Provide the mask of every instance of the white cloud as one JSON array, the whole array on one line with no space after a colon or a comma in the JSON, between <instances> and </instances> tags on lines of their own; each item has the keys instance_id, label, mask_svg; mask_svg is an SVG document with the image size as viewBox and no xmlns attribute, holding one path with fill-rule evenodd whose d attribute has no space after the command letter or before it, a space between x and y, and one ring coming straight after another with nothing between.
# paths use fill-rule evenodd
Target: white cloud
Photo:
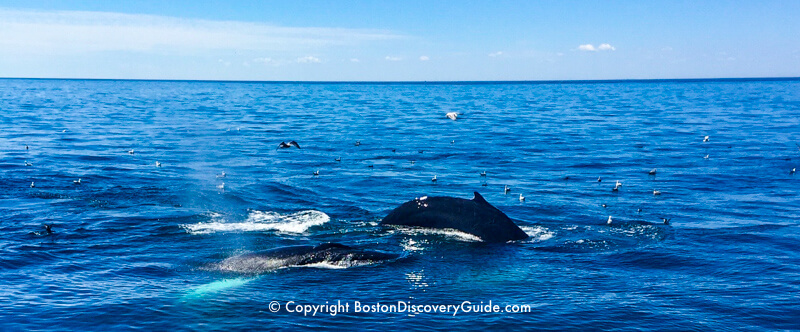
<instances>
[{"instance_id":1,"label":"white cloud","mask_svg":"<svg viewBox=\"0 0 800 332\"><path fill-rule=\"evenodd\" d=\"M231 62L221 59L219 59L218 62L224 66L228 67L229 66L231 65Z\"/></svg>"},{"instance_id":2,"label":"white cloud","mask_svg":"<svg viewBox=\"0 0 800 332\"><path fill-rule=\"evenodd\" d=\"M307 56L305 57L301 57L296 59L296 62L299 63L321 63L321 61L320 59L313 56Z\"/></svg>"},{"instance_id":3,"label":"white cloud","mask_svg":"<svg viewBox=\"0 0 800 332\"><path fill-rule=\"evenodd\" d=\"M403 59L400 57L391 56L387 56L386 55L385 60L390 61L400 61Z\"/></svg>"},{"instance_id":4,"label":"white cloud","mask_svg":"<svg viewBox=\"0 0 800 332\"><path fill-rule=\"evenodd\" d=\"M274 62L272 58L266 57L262 57L260 58L256 58L251 61L258 63L262 63L266 64Z\"/></svg>"},{"instance_id":5,"label":"white cloud","mask_svg":"<svg viewBox=\"0 0 800 332\"><path fill-rule=\"evenodd\" d=\"M490 57L496 57L504 54L503 53L502 51L497 51L499 52L494 52L487 55Z\"/></svg>"},{"instance_id":6,"label":"white cloud","mask_svg":"<svg viewBox=\"0 0 800 332\"><path fill-rule=\"evenodd\" d=\"M425 55L419 57L420 62L421 61L428 61L431 59L427 56L423 56Z\"/></svg>"},{"instance_id":7,"label":"white cloud","mask_svg":"<svg viewBox=\"0 0 800 332\"><path fill-rule=\"evenodd\" d=\"M354 63L357 63L361 61L357 58L351 58L350 61Z\"/></svg>"},{"instance_id":8,"label":"white cloud","mask_svg":"<svg viewBox=\"0 0 800 332\"><path fill-rule=\"evenodd\" d=\"M602 51L614 51L617 49L610 44L604 43L596 47L591 44L583 44L578 46L578 50L583 51L591 52Z\"/></svg>"},{"instance_id":9,"label":"white cloud","mask_svg":"<svg viewBox=\"0 0 800 332\"><path fill-rule=\"evenodd\" d=\"M607 51L605 50L615 51L615 47L611 46L610 44L604 43L605 44L600 44L598 48L599 51Z\"/></svg>"},{"instance_id":10,"label":"white cloud","mask_svg":"<svg viewBox=\"0 0 800 332\"><path fill-rule=\"evenodd\" d=\"M248 22L199 20L160 16L101 12L62 11L33 11L0 9L0 54L50 54L54 56L61 54L81 54L93 52L120 51L178 54L197 54L201 52L230 50L245 51L305 51L329 46L358 44L402 38L403 36L380 30L306 27L285 27Z\"/></svg>"}]
</instances>

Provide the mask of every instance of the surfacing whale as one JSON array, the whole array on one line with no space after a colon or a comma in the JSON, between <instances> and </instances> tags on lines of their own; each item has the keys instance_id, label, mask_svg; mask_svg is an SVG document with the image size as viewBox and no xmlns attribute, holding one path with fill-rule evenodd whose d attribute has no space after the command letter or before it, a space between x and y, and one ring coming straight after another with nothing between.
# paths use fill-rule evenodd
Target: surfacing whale
<instances>
[{"instance_id":1,"label":"surfacing whale","mask_svg":"<svg viewBox=\"0 0 800 332\"><path fill-rule=\"evenodd\" d=\"M214 265L216 270L244 273L257 273L271 271L283 268L304 266L315 267L343 268L374 264L399 258L398 254L388 253L359 249L337 243L325 243L317 246L293 246L274 249L256 253L244 254L228 258Z\"/></svg>"},{"instance_id":2,"label":"surfacing whale","mask_svg":"<svg viewBox=\"0 0 800 332\"><path fill-rule=\"evenodd\" d=\"M507 216L501 211L486 201L478 192L474 192L474 198L470 200L451 197L422 197L405 203L391 211L381 222L382 225L390 225L411 226L442 229L454 229L477 236L484 242L504 242L527 239L528 235L523 231Z\"/></svg>"}]
</instances>

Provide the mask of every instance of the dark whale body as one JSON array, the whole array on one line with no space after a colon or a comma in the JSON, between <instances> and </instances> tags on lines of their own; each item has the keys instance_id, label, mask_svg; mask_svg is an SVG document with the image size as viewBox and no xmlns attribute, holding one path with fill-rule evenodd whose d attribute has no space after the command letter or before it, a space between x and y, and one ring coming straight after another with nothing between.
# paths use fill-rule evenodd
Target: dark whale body
<instances>
[{"instance_id":1,"label":"dark whale body","mask_svg":"<svg viewBox=\"0 0 800 332\"><path fill-rule=\"evenodd\" d=\"M225 271L248 273L256 273L276 270L282 268L301 266L312 266L316 264L324 264L335 267L344 268L353 266L368 265L399 258L398 254L387 253L358 249L337 243L327 243L316 246L295 246L285 247L254 253L240 255L228 258L217 264L215 268Z\"/></svg>"},{"instance_id":2,"label":"dark whale body","mask_svg":"<svg viewBox=\"0 0 800 332\"><path fill-rule=\"evenodd\" d=\"M392 225L411 226L442 229L446 228L459 230L479 237L485 242L504 242L527 239L528 235L523 231L509 218L501 211L486 201L479 193L475 191L474 198L470 200L450 197L423 197L405 203L393 210L381 221L381 225Z\"/></svg>"}]
</instances>

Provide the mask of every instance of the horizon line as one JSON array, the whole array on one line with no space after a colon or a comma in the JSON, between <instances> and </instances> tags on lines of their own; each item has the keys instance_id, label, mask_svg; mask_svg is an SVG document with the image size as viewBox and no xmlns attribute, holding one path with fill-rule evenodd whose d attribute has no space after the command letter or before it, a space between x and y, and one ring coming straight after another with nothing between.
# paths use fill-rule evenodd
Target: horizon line
<instances>
[{"instance_id":1,"label":"horizon line","mask_svg":"<svg viewBox=\"0 0 800 332\"><path fill-rule=\"evenodd\" d=\"M715 81L726 82L767 81L798 81L800 77L789 76L783 77L730 77L708 78L664 78L642 79L576 79L554 80L429 80L400 80L396 81L358 80L347 81L327 80L227 80L201 79L146 79L124 78L60 78L38 77L0 77L0 80L27 80L102 81L180 82L215 83L244 83L267 84L457 84L542 84L621 83L646 83L669 82L711 82Z\"/></svg>"}]
</instances>

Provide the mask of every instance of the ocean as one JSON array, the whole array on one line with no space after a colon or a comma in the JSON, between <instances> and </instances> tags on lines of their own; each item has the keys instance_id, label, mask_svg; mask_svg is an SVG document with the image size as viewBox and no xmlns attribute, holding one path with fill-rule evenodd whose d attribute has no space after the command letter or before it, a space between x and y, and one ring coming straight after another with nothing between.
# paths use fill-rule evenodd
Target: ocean
<instances>
[{"instance_id":1,"label":"ocean","mask_svg":"<svg viewBox=\"0 0 800 332\"><path fill-rule=\"evenodd\" d=\"M492 329L539 330L800 330L800 175L792 172L800 164L800 79L568 82L359 83L141 81L1 79L0 94L0 331L118 330L425 330L442 331ZM401 203L423 196L448 196L471 199L477 191L530 235L527 240L488 244L467 233L381 226L379 221ZM239 272L219 268L227 258L293 246L329 243L400 255L397 259L360 264L320 264ZM277 149L279 143L294 140L301 148ZM461 113L455 121L444 116L449 112Z\"/></svg>"}]
</instances>

